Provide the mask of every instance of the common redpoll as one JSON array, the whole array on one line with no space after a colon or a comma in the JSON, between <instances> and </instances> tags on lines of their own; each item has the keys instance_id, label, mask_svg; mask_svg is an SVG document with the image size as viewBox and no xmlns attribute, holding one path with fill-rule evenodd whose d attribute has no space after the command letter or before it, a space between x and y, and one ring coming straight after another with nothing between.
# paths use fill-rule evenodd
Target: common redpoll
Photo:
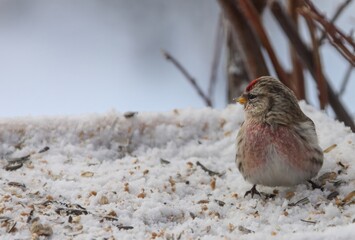
<instances>
[{"instance_id":1,"label":"common redpoll","mask_svg":"<svg viewBox=\"0 0 355 240\"><path fill-rule=\"evenodd\" d=\"M250 82L245 91L236 101L244 105L245 116L245 120L240 129L237 138L237 147L236 162L238 168L245 180L253 184L253 188L244 195L249 195L260 194L256 189L257 184L268 186L291 186L306 182L314 183L310 180L316 176L323 164L323 153L319 145L315 128L313 121L304 114L300 108L293 92L278 80L270 76L264 76Z\"/></svg>"}]
</instances>

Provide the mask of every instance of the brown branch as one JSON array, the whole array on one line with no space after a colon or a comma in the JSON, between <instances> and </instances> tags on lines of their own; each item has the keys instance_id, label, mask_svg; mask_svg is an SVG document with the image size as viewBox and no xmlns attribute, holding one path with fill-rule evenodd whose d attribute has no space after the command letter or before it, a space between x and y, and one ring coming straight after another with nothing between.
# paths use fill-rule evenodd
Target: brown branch
<instances>
[{"instance_id":1,"label":"brown branch","mask_svg":"<svg viewBox=\"0 0 355 240\"><path fill-rule=\"evenodd\" d=\"M308 6L311 11L311 14L315 20L317 20L326 30L329 30L329 32L327 31L327 33L332 34L338 34L342 37L354 48L355 48L355 44L353 41L352 37L345 34L340 30L333 24L328 21L323 14L322 15L310 0L304 0L306 5Z\"/></svg>"},{"instance_id":2,"label":"brown branch","mask_svg":"<svg viewBox=\"0 0 355 240\"><path fill-rule=\"evenodd\" d=\"M229 21L233 28L233 34L235 35L235 39L237 39L237 46L239 51L242 55L243 60L249 77L253 79L265 75L269 75L269 72L260 48L260 44L254 34L251 30L248 22L241 13L239 9L234 0L218 0L218 2L224 13L224 14Z\"/></svg>"},{"instance_id":3,"label":"brown branch","mask_svg":"<svg viewBox=\"0 0 355 240\"><path fill-rule=\"evenodd\" d=\"M319 50L318 40L316 36L316 28L311 18L307 17L305 19L308 26L311 38L313 48L312 49L312 53L315 70L316 80L318 88L318 94L319 98L320 108L323 109L325 108L328 102L328 99L326 86L323 73L322 68L321 60Z\"/></svg>"},{"instance_id":4,"label":"brown branch","mask_svg":"<svg viewBox=\"0 0 355 240\"><path fill-rule=\"evenodd\" d=\"M315 7L310 0L304 0L308 8L304 8L300 9L299 13L304 16L312 19L322 26L322 27L327 34L326 35L330 42L338 51L338 52L354 66L355 66L355 56L352 52L352 50L349 50L345 45L346 43L350 45L355 50L355 43L351 36L348 36L341 31L335 26L326 19Z\"/></svg>"},{"instance_id":5,"label":"brown branch","mask_svg":"<svg viewBox=\"0 0 355 240\"><path fill-rule=\"evenodd\" d=\"M209 99L212 99L213 95L213 89L214 91L216 85L217 79L218 68L221 56L223 45L223 18L222 14L219 14L219 17L216 32L216 37L215 42L213 59L211 69L210 81L209 82L208 95Z\"/></svg>"},{"instance_id":6,"label":"brown branch","mask_svg":"<svg viewBox=\"0 0 355 240\"><path fill-rule=\"evenodd\" d=\"M227 56L226 65L226 69L228 82L227 97L227 102L230 103L233 101L232 99L242 94L244 90L242 87L244 82L246 86L246 84L250 81L243 59L237 46L236 38L235 40L236 36L232 31L232 27L229 22L225 22L226 38L226 52Z\"/></svg>"},{"instance_id":7,"label":"brown branch","mask_svg":"<svg viewBox=\"0 0 355 240\"><path fill-rule=\"evenodd\" d=\"M296 29L288 16L285 12L282 6L276 1L271 1L271 10L275 18L296 50L298 55L305 65L308 68L314 79L316 79L315 69L313 59L311 53L307 47L303 42L300 37ZM348 113L331 87L326 78L325 81L327 87L329 99L329 102L331 105L338 118L345 123L345 125L349 126L352 131L355 132L355 125L353 120Z\"/></svg>"},{"instance_id":8,"label":"brown branch","mask_svg":"<svg viewBox=\"0 0 355 240\"><path fill-rule=\"evenodd\" d=\"M346 86L350 78L352 70L353 70L353 67L350 63L348 67L348 68L342 81L342 83L339 91L338 96L340 96L345 92Z\"/></svg>"},{"instance_id":9,"label":"brown branch","mask_svg":"<svg viewBox=\"0 0 355 240\"><path fill-rule=\"evenodd\" d=\"M255 32L258 35L260 40L268 54L277 74L279 78L285 85L290 86L290 81L289 83L288 78L283 68L279 62L271 44L264 28L261 22L259 15L257 11L253 5L249 0L239 0L239 5L247 20L249 20L249 21Z\"/></svg>"},{"instance_id":10,"label":"brown branch","mask_svg":"<svg viewBox=\"0 0 355 240\"><path fill-rule=\"evenodd\" d=\"M196 81L187 71L173 56L164 50L162 50L162 53L167 60L171 61L186 78L191 84L195 90L196 90L199 95L204 101L206 105L212 107L212 103L210 99L204 93Z\"/></svg>"},{"instance_id":11,"label":"brown branch","mask_svg":"<svg viewBox=\"0 0 355 240\"><path fill-rule=\"evenodd\" d=\"M336 11L334 15L330 21L330 23L334 24L336 20L337 20L340 15L352 1L353 0L347 0L345 1L341 4L339 5L337 10ZM326 36L326 32L324 31L322 31L322 34L320 38L319 39L319 45L321 45L324 40Z\"/></svg>"},{"instance_id":12,"label":"brown branch","mask_svg":"<svg viewBox=\"0 0 355 240\"><path fill-rule=\"evenodd\" d=\"M291 81L292 86L293 84L293 89L297 98L300 99L306 99L305 90L305 85L303 71L303 67L292 44L288 44L290 45L290 53L292 65L293 67L292 72L290 75ZM288 11L291 18L296 27L297 30L298 28L298 14L296 10L303 3L302 1L288 0Z\"/></svg>"}]
</instances>

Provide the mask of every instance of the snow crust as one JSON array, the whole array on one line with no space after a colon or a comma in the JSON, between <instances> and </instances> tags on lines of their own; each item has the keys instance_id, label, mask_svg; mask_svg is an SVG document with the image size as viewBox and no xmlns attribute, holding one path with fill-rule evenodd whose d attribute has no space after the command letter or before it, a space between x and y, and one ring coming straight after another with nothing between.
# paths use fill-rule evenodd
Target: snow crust
<instances>
[{"instance_id":1,"label":"snow crust","mask_svg":"<svg viewBox=\"0 0 355 240\"><path fill-rule=\"evenodd\" d=\"M244 197L244 193L252 187L245 182L235 166L235 139L243 118L242 106L231 105L222 110L209 109L181 109L168 112L143 112L127 115L113 111L103 115L90 115L74 117L31 117L0 119L0 233L1 239L45 239L44 235L34 230L33 223L39 223L50 228L52 239L248 239L351 239L355 234L355 197L350 194L355 188L355 135L341 123L331 119L321 112L301 102L301 108L315 122L321 147L326 150L324 164L318 176L323 176L324 190L312 190L308 185L300 185L290 188L273 188L258 186L259 191L276 194L270 199ZM9 162L30 155L27 160L23 160L23 166L11 171L5 169ZM50 150L39 153L46 145ZM211 171L205 171L198 162Z\"/></svg>"}]
</instances>

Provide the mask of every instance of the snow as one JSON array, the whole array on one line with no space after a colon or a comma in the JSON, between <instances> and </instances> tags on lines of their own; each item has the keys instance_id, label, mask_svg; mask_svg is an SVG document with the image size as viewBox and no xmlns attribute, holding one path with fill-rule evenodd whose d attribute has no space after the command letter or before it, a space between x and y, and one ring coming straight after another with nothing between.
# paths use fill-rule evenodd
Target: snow
<instances>
[{"instance_id":1,"label":"snow","mask_svg":"<svg viewBox=\"0 0 355 240\"><path fill-rule=\"evenodd\" d=\"M235 166L235 138L243 119L242 106L231 105L223 110L209 109L176 109L169 112L142 112L126 115L114 111L101 115L91 115L72 117L31 117L0 119L0 155L1 159L0 180L0 234L3 239L46 239L45 235L51 235L53 239L261 239L349 239L355 235L355 197L348 194L355 190L355 168L353 162L355 154L355 135L341 123L329 118L323 113L301 102L302 109L315 122L321 147L328 150L319 176L328 173L323 179L324 191L311 189L308 185L300 185L290 188L272 188L259 186L258 190L268 193L276 193L275 197L271 199L242 197L252 186L245 182ZM23 166L11 171L5 169L9 162L30 154L30 158L23 160ZM326 198L334 191L340 193L331 200ZM217 174L211 176L198 163ZM50 150L39 153L46 145Z\"/></svg>"}]
</instances>

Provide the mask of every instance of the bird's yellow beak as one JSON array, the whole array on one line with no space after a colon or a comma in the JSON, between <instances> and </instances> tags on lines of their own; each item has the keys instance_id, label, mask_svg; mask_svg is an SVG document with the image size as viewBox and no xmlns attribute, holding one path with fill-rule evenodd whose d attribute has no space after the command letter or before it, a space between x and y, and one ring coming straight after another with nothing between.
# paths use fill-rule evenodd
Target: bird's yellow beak
<instances>
[{"instance_id":1,"label":"bird's yellow beak","mask_svg":"<svg viewBox=\"0 0 355 240\"><path fill-rule=\"evenodd\" d=\"M243 105L247 102L247 101L246 97L242 96L241 96L238 98L234 99L235 101Z\"/></svg>"}]
</instances>

